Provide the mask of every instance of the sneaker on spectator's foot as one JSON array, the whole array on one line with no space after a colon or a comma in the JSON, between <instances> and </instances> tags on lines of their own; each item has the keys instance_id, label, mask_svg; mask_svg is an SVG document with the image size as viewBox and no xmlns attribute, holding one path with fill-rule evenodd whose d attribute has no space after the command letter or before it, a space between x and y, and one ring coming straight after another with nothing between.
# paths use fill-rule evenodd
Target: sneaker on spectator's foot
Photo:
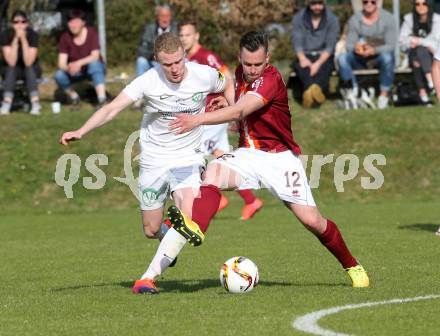
<instances>
[{"instance_id":1,"label":"sneaker on spectator's foot","mask_svg":"<svg viewBox=\"0 0 440 336\"><path fill-rule=\"evenodd\" d=\"M352 282L352 287L361 288L368 287L369 285L369 278L366 271L365 270L359 263L358 265L345 269L350 278Z\"/></svg>"},{"instance_id":2,"label":"sneaker on spectator's foot","mask_svg":"<svg viewBox=\"0 0 440 336\"><path fill-rule=\"evenodd\" d=\"M263 202L260 199L256 198L253 203L247 204L245 205L242 210L242 214L240 219L244 221L248 220L254 216L256 212L260 210L263 206Z\"/></svg>"},{"instance_id":3,"label":"sneaker on spectator's foot","mask_svg":"<svg viewBox=\"0 0 440 336\"><path fill-rule=\"evenodd\" d=\"M205 237L198 224L194 222L189 218L175 206L170 206L168 209L168 217L170 218L173 228L185 238L191 245L196 246L201 245Z\"/></svg>"},{"instance_id":4,"label":"sneaker on spectator's foot","mask_svg":"<svg viewBox=\"0 0 440 336\"><path fill-rule=\"evenodd\" d=\"M218 213L224 209L225 208L226 208L229 202L228 198L226 197L222 194L221 193L221 197L219 205L217 212Z\"/></svg>"},{"instance_id":5,"label":"sneaker on spectator's foot","mask_svg":"<svg viewBox=\"0 0 440 336\"><path fill-rule=\"evenodd\" d=\"M373 91L373 95L371 95L371 93L364 89L361 90L361 95L360 99L366 106L368 108L376 109L376 106L372 98L374 97L374 88Z\"/></svg>"},{"instance_id":6,"label":"sneaker on spectator's foot","mask_svg":"<svg viewBox=\"0 0 440 336\"><path fill-rule=\"evenodd\" d=\"M433 105L432 106L432 102L429 98L428 95L424 94L426 95L421 95L419 96L421 105L428 107L432 107Z\"/></svg>"},{"instance_id":7,"label":"sneaker on spectator's foot","mask_svg":"<svg viewBox=\"0 0 440 336\"><path fill-rule=\"evenodd\" d=\"M316 84L312 84L310 87L310 89L312 96L313 100L320 105L321 105L325 102L326 98L320 86Z\"/></svg>"},{"instance_id":8,"label":"sneaker on spectator's foot","mask_svg":"<svg viewBox=\"0 0 440 336\"><path fill-rule=\"evenodd\" d=\"M0 109L0 115L8 115L10 114L11 104L11 103L2 102Z\"/></svg>"},{"instance_id":9,"label":"sneaker on spectator's foot","mask_svg":"<svg viewBox=\"0 0 440 336\"><path fill-rule=\"evenodd\" d=\"M80 99L79 95L75 95L77 96L72 96L68 97L70 98L70 104L73 105L79 105L80 103Z\"/></svg>"},{"instance_id":10,"label":"sneaker on spectator's foot","mask_svg":"<svg viewBox=\"0 0 440 336\"><path fill-rule=\"evenodd\" d=\"M308 88L308 89L303 92L303 98L302 103L304 108L309 109L313 106L314 101L313 99L311 87Z\"/></svg>"},{"instance_id":11,"label":"sneaker on spectator's foot","mask_svg":"<svg viewBox=\"0 0 440 336\"><path fill-rule=\"evenodd\" d=\"M135 294L149 293L150 294L158 294L159 292L155 284L154 280L146 278L145 279L137 280L136 281L131 291Z\"/></svg>"},{"instance_id":12,"label":"sneaker on spectator's foot","mask_svg":"<svg viewBox=\"0 0 440 336\"><path fill-rule=\"evenodd\" d=\"M33 115L40 115L41 111L41 106L39 102L37 101L31 103L31 107L30 114Z\"/></svg>"},{"instance_id":13,"label":"sneaker on spectator's foot","mask_svg":"<svg viewBox=\"0 0 440 336\"><path fill-rule=\"evenodd\" d=\"M388 107L389 99L387 96L381 95L378 98L378 103L377 105L378 109L386 109Z\"/></svg>"}]
</instances>

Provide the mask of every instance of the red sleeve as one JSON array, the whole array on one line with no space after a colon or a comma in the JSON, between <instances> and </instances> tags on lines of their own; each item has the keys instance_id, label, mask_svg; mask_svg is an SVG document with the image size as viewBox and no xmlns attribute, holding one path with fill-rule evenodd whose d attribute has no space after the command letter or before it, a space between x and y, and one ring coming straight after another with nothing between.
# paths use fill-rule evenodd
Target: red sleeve
<instances>
[{"instance_id":1,"label":"red sleeve","mask_svg":"<svg viewBox=\"0 0 440 336\"><path fill-rule=\"evenodd\" d=\"M99 41L99 36L95 28L91 27L87 27L88 29L89 34L88 39L89 41L90 51L97 50L101 49L100 48Z\"/></svg>"},{"instance_id":2,"label":"red sleeve","mask_svg":"<svg viewBox=\"0 0 440 336\"><path fill-rule=\"evenodd\" d=\"M66 32L64 33L63 33L60 39L59 46L59 53L68 54L69 54L69 43L70 37L68 33Z\"/></svg>"}]
</instances>

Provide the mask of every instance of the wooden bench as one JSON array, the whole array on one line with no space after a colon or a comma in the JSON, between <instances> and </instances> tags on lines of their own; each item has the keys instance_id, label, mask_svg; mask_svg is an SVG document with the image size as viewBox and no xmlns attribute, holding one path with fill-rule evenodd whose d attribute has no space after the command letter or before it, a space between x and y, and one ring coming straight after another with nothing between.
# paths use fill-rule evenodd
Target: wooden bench
<instances>
[{"instance_id":1,"label":"wooden bench","mask_svg":"<svg viewBox=\"0 0 440 336\"><path fill-rule=\"evenodd\" d=\"M379 74L379 69L362 69L360 70L353 70L358 82L360 87L368 87L373 86L378 93L379 86L379 82L378 78ZM296 73L293 70L289 75L287 87L291 89L294 99L298 102L302 102L302 95L303 91L302 84L298 78ZM339 74L337 71L333 71L330 78L330 97L339 97ZM409 68L402 69L395 69L395 76L394 83L401 81L412 81L412 70Z\"/></svg>"}]
</instances>

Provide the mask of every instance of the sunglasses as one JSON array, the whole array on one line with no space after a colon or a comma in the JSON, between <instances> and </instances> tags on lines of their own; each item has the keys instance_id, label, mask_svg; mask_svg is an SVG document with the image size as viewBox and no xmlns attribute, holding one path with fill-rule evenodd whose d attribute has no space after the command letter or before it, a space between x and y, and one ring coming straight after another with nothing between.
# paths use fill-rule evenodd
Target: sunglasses
<instances>
[{"instance_id":1,"label":"sunglasses","mask_svg":"<svg viewBox=\"0 0 440 336\"><path fill-rule=\"evenodd\" d=\"M12 23L15 24L23 24L27 23L27 20L13 20Z\"/></svg>"},{"instance_id":2,"label":"sunglasses","mask_svg":"<svg viewBox=\"0 0 440 336\"><path fill-rule=\"evenodd\" d=\"M425 2L415 2L415 6L418 7L420 6L427 7L427 3Z\"/></svg>"},{"instance_id":3,"label":"sunglasses","mask_svg":"<svg viewBox=\"0 0 440 336\"><path fill-rule=\"evenodd\" d=\"M377 1L375 0L364 0L362 1L363 5L366 5L370 3L370 4L375 5L376 5Z\"/></svg>"},{"instance_id":4,"label":"sunglasses","mask_svg":"<svg viewBox=\"0 0 440 336\"><path fill-rule=\"evenodd\" d=\"M318 5L324 5L324 2L322 1L309 1L309 5L311 6Z\"/></svg>"}]
</instances>

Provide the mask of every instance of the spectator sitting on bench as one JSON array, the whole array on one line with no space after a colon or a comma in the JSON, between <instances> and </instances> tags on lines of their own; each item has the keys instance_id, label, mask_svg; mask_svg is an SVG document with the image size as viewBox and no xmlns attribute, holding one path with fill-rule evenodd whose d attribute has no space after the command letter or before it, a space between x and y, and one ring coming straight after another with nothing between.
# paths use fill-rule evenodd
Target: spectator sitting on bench
<instances>
[{"instance_id":1,"label":"spectator sitting on bench","mask_svg":"<svg viewBox=\"0 0 440 336\"><path fill-rule=\"evenodd\" d=\"M93 83L98 101L98 105L102 105L106 102L105 79L105 66L100 55L100 50L98 34L95 28L86 25L84 11L77 9L73 9L68 12L67 17L68 30L62 34L59 44L58 65L58 69L55 75L55 79L60 89L66 93L74 105L78 104L80 100L78 93L70 87L73 82L90 79Z\"/></svg>"},{"instance_id":2,"label":"spectator sitting on bench","mask_svg":"<svg viewBox=\"0 0 440 336\"><path fill-rule=\"evenodd\" d=\"M17 9L12 15L10 26L0 34L0 43L2 51L2 55L5 63L4 70L3 99L0 110L0 115L6 115L10 113L11 106L13 101L17 78L24 78L26 83L27 91L32 105L30 113L34 115L40 114L41 107L39 101L39 97L37 79L41 74L41 70L38 64L38 35L29 25L26 13Z\"/></svg>"},{"instance_id":3,"label":"spectator sitting on bench","mask_svg":"<svg viewBox=\"0 0 440 336\"><path fill-rule=\"evenodd\" d=\"M397 28L392 14L385 10L379 8L376 0L362 0L362 11L356 13L350 18L348 28L346 44L346 48L347 52L340 55L338 59L339 71L342 88L351 88L353 96L357 96L359 91L356 79L353 73L353 69L359 69L378 68L380 75L380 95L378 99L378 108L383 109L388 106L389 94L394 78L394 51L397 40Z\"/></svg>"},{"instance_id":4,"label":"spectator sitting on bench","mask_svg":"<svg viewBox=\"0 0 440 336\"><path fill-rule=\"evenodd\" d=\"M339 20L330 9L326 7L324 0L309 0L307 7L299 11L292 19L292 44L297 56L297 60L293 65L295 71L303 86L303 107L309 108L316 104L322 104L325 100L325 94L328 90L329 79L334 68L334 52L340 30Z\"/></svg>"},{"instance_id":5,"label":"spectator sitting on bench","mask_svg":"<svg viewBox=\"0 0 440 336\"><path fill-rule=\"evenodd\" d=\"M402 51L407 52L409 56L409 63L413 71L415 83L419 91L419 95L421 103L426 105L431 103L427 94L434 93L434 86L432 76L432 70L433 56L440 41L440 15L435 13L431 4L426 0L414 0L412 13L405 14L399 38Z\"/></svg>"}]
</instances>

